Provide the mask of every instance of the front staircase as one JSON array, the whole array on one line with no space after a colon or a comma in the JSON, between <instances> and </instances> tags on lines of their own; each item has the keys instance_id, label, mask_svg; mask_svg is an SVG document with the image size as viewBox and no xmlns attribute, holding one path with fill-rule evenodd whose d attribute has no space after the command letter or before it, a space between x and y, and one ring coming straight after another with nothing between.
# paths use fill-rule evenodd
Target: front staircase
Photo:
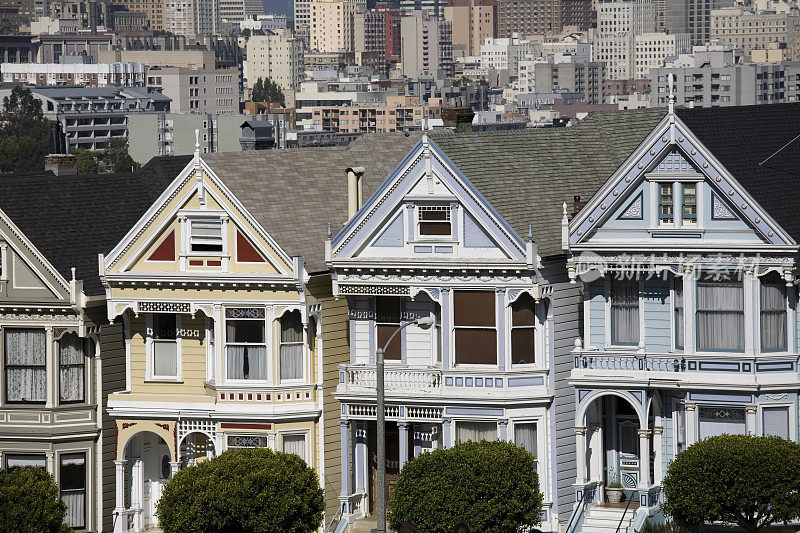
<instances>
[{"instance_id":1,"label":"front staircase","mask_svg":"<svg viewBox=\"0 0 800 533\"><path fill-rule=\"evenodd\" d=\"M587 514L580 529L581 533L626 533L636 514L638 505L632 504L625 513L625 507L592 505L587 510Z\"/></svg>"}]
</instances>

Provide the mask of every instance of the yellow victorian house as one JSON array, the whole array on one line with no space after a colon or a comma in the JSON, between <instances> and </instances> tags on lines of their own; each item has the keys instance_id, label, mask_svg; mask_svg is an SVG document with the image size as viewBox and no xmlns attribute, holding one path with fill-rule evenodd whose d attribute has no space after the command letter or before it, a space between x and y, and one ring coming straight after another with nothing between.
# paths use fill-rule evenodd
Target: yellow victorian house
<instances>
[{"instance_id":1,"label":"yellow victorian house","mask_svg":"<svg viewBox=\"0 0 800 533\"><path fill-rule=\"evenodd\" d=\"M315 305L306 297L304 260L286 254L197 154L110 254L99 256L101 275L106 291L109 321L123 320L126 390L108 396L107 411L116 423L116 482L115 531L140 530L157 523L155 508L165 481L180 467L213 456L228 448L264 446L302 456L313 468L317 463L320 413L317 382L319 361L315 356Z\"/></svg>"}]
</instances>

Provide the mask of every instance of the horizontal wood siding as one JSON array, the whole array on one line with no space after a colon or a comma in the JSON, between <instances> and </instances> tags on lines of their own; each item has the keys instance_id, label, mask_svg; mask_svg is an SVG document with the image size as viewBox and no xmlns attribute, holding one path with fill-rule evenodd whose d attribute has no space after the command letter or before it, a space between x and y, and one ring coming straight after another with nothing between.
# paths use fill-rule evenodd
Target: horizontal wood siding
<instances>
[{"instance_id":1,"label":"horizontal wood siding","mask_svg":"<svg viewBox=\"0 0 800 533\"><path fill-rule=\"evenodd\" d=\"M591 347L603 350L605 346L605 308L604 285L603 280L597 280L588 285L590 302L589 306L590 318L589 344Z\"/></svg>"},{"instance_id":2,"label":"horizontal wood siding","mask_svg":"<svg viewBox=\"0 0 800 533\"><path fill-rule=\"evenodd\" d=\"M671 311L669 281L653 279L644 281L643 301L644 307L645 339L646 349L650 352L668 352L671 348L671 332L670 315Z\"/></svg>"}]
</instances>

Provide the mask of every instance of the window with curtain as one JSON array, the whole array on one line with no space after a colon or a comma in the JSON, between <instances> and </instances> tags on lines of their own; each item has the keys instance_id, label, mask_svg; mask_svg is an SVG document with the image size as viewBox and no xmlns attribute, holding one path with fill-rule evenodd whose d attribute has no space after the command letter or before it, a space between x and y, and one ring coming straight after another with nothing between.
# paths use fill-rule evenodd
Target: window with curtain
<instances>
[{"instance_id":1,"label":"window with curtain","mask_svg":"<svg viewBox=\"0 0 800 533\"><path fill-rule=\"evenodd\" d=\"M638 345L640 336L639 311L639 280L623 280L611 279L611 342L615 345Z\"/></svg>"},{"instance_id":2,"label":"window with curtain","mask_svg":"<svg viewBox=\"0 0 800 533\"><path fill-rule=\"evenodd\" d=\"M60 496L66 505L65 523L73 528L80 529L85 527L86 481L85 453L77 453L75 454L62 454L60 461Z\"/></svg>"},{"instance_id":3,"label":"window with curtain","mask_svg":"<svg viewBox=\"0 0 800 533\"><path fill-rule=\"evenodd\" d=\"M789 440L789 409L786 405L780 407L764 407L762 410L762 432L764 436L770 435L779 437Z\"/></svg>"},{"instance_id":4,"label":"window with curtain","mask_svg":"<svg viewBox=\"0 0 800 533\"><path fill-rule=\"evenodd\" d=\"M167 314L155 313L153 317L153 377L166 377L173 378L178 377L177 358L177 316L174 314Z\"/></svg>"},{"instance_id":5,"label":"window with curtain","mask_svg":"<svg viewBox=\"0 0 800 533\"><path fill-rule=\"evenodd\" d=\"M489 441L497 441L497 426L496 422L476 422L458 421L456 424L456 442L460 443L468 441L479 442L484 440Z\"/></svg>"},{"instance_id":6,"label":"window with curtain","mask_svg":"<svg viewBox=\"0 0 800 533\"><path fill-rule=\"evenodd\" d=\"M744 407L700 407L698 411L700 439L726 434L737 435L742 435L746 433L746 412Z\"/></svg>"},{"instance_id":7,"label":"window with curtain","mask_svg":"<svg viewBox=\"0 0 800 533\"><path fill-rule=\"evenodd\" d=\"M5 468L10 469L22 467L46 468L46 456L42 454L4 454L5 460Z\"/></svg>"},{"instance_id":8,"label":"window with curtain","mask_svg":"<svg viewBox=\"0 0 800 533\"><path fill-rule=\"evenodd\" d=\"M306 461L306 441L305 434L289 434L283 435L282 442L282 449L283 453L291 454L295 454L305 461Z\"/></svg>"},{"instance_id":9,"label":"window with curtain","mask_svg":"<svg viewBox=\"0 0 800 533\"><path fill-rule=\"evenodd\" d=\"M303 327L301 317L299 311L293 311L284 314L280 320L281 337L280 344L280 376L281 380L292 380L303 379L304 372L303 357L304 352Z\"/></svg>"},{"instance_id":10,"label":"window with curtain","mask_svg":"<svg viewBox=\"0 0 800 533\"><path fill-rule=\"evenodd\" d=\"M714 279L707 277L697 283L697 337L699 350L724 351L744 351L744 320L743 287L741 282Z\"/></svg>"},{"instance_id":11,"label":"window with curtain","mask_svg":"<svg viewBox=\"0 0 800 533\"><path fill-rule=\"evenodd\" d=\"M399 333L387 347L386 344L389 339L397 330L401 324L401 298L390 296L379 296L375 298L375 316L377 340L377 347L385 347L384 360L391 360L400 361L402 357L402 343Z\"/></svg>"},{"instance_id":12,"label":"window with curtain","mask_svg":"<svg viewBox=\"0 0 800 533\"><path fill-rule=\"evenodd\" d=\"M89 339L80 338L77 334L67 334L58 341L59 353L59 387L60 393L59 397L61 403L76 402L81 402L85 400L84 394L85 384L85 362L87 357L91 357L94 352L94 343Z\"/></svg>"},{"instance_id":13,"label":"window with curtain","mask_svg":"<svg viewBox=\"0 0 800 533\"><path fill-rule=\"evenodd\" d=\"M514 423L514 441L516 445L525 449L536 458L538 457L537 450L537 427L536 423Z\"/></svg>"},{"instance_id":14,"label":"window with curtain","mask_svg":"<svg viewBox=\"0 0 800 533\"><path fill-rule=\"evenodd\" d=\"M512 364L526 364L535 362L535 323L536 319L535 310L535 303L532 297L527 293L523 293L512 305L511 313L512 317L511 332L511 348Z\"/></svg>"},{"instance_id":15,"label":"window with curtain","mask_svg":"<svg viewBox=\"0 0 800 533\"><path fill-rule=\"evenodd\" d=\"M684 348L684 310L683 287L683 278L674 278L674 289L673 294L674 300L675 346L676 349L681 350Z\"/></svg>"},{"instance_id":16,"label":"window with curtain","mask_svg":"<svg viewBox=\"0 0 800 533\"><path fill-rule=\"evenodd\" d=\"M455 364L478 364L497 365L497 346L495 294L493 291L454 291L453 299L454 313L455 343Z\"/></svg>"},{"instance_id":17,"label":"window with curtain","mask_svg":"<svg viewBox=\"0 0 800 533\"><path fill-rule=\"evenodd\" d=\"M227 379L248 380L268 380L265 319L264 309L245 309L231 308L226 310L226 370Z\"/></svg>"},{"instance_id":18,"label":"window with curtain","mask_svg":"<svg viewBox=\"0 0 800 533\"><path fill-rule=\"evenodd\" d=\"M6 401L14 403L45 403L47 374L46 367L46 337L44 329L9 329L5 330L4 340L6 383Z\"/></svg>"},{"instance_id":19,"label":"window with curtain","mask_svg":"<svg viewBox=\"0 0 800 533\"><path fill-rule=\"evenodd\" d=\"M780 275L775 272L771 273L761 279L760 290L760 313L761 347L762 351L779 351L787 349L787 319L786 286Z\"/></svg>"}]
</instances>

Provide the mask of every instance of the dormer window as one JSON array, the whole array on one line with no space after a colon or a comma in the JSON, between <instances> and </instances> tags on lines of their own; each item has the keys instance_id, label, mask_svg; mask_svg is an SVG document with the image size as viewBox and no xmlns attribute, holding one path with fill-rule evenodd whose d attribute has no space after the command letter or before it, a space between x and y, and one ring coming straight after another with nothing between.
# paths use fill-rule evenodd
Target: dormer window
<instances>
[{"instance_id":1,"label":"dormer window","mask_svg":"<svg viewBox=\"0 0 800 533\"><path fill-rule=\"evenodd\" d=\"M223 251L222 221L218 219L196 219L190 221L190 248L191 252L196 253L210 252L219 253Z\"/></svg>"},{"instance_id":2,"label":"dormer window","mask_svg":"<svg viewBox=\"0 0 800 533\"><path fill-rule=\"evenodd\" d=\"M440 237L443 236L451 236L452 232L451 221L451 210L450 206L417 206L418 220L418 232L421 237L432 236Z\"/></svg>"}]
</instances>

